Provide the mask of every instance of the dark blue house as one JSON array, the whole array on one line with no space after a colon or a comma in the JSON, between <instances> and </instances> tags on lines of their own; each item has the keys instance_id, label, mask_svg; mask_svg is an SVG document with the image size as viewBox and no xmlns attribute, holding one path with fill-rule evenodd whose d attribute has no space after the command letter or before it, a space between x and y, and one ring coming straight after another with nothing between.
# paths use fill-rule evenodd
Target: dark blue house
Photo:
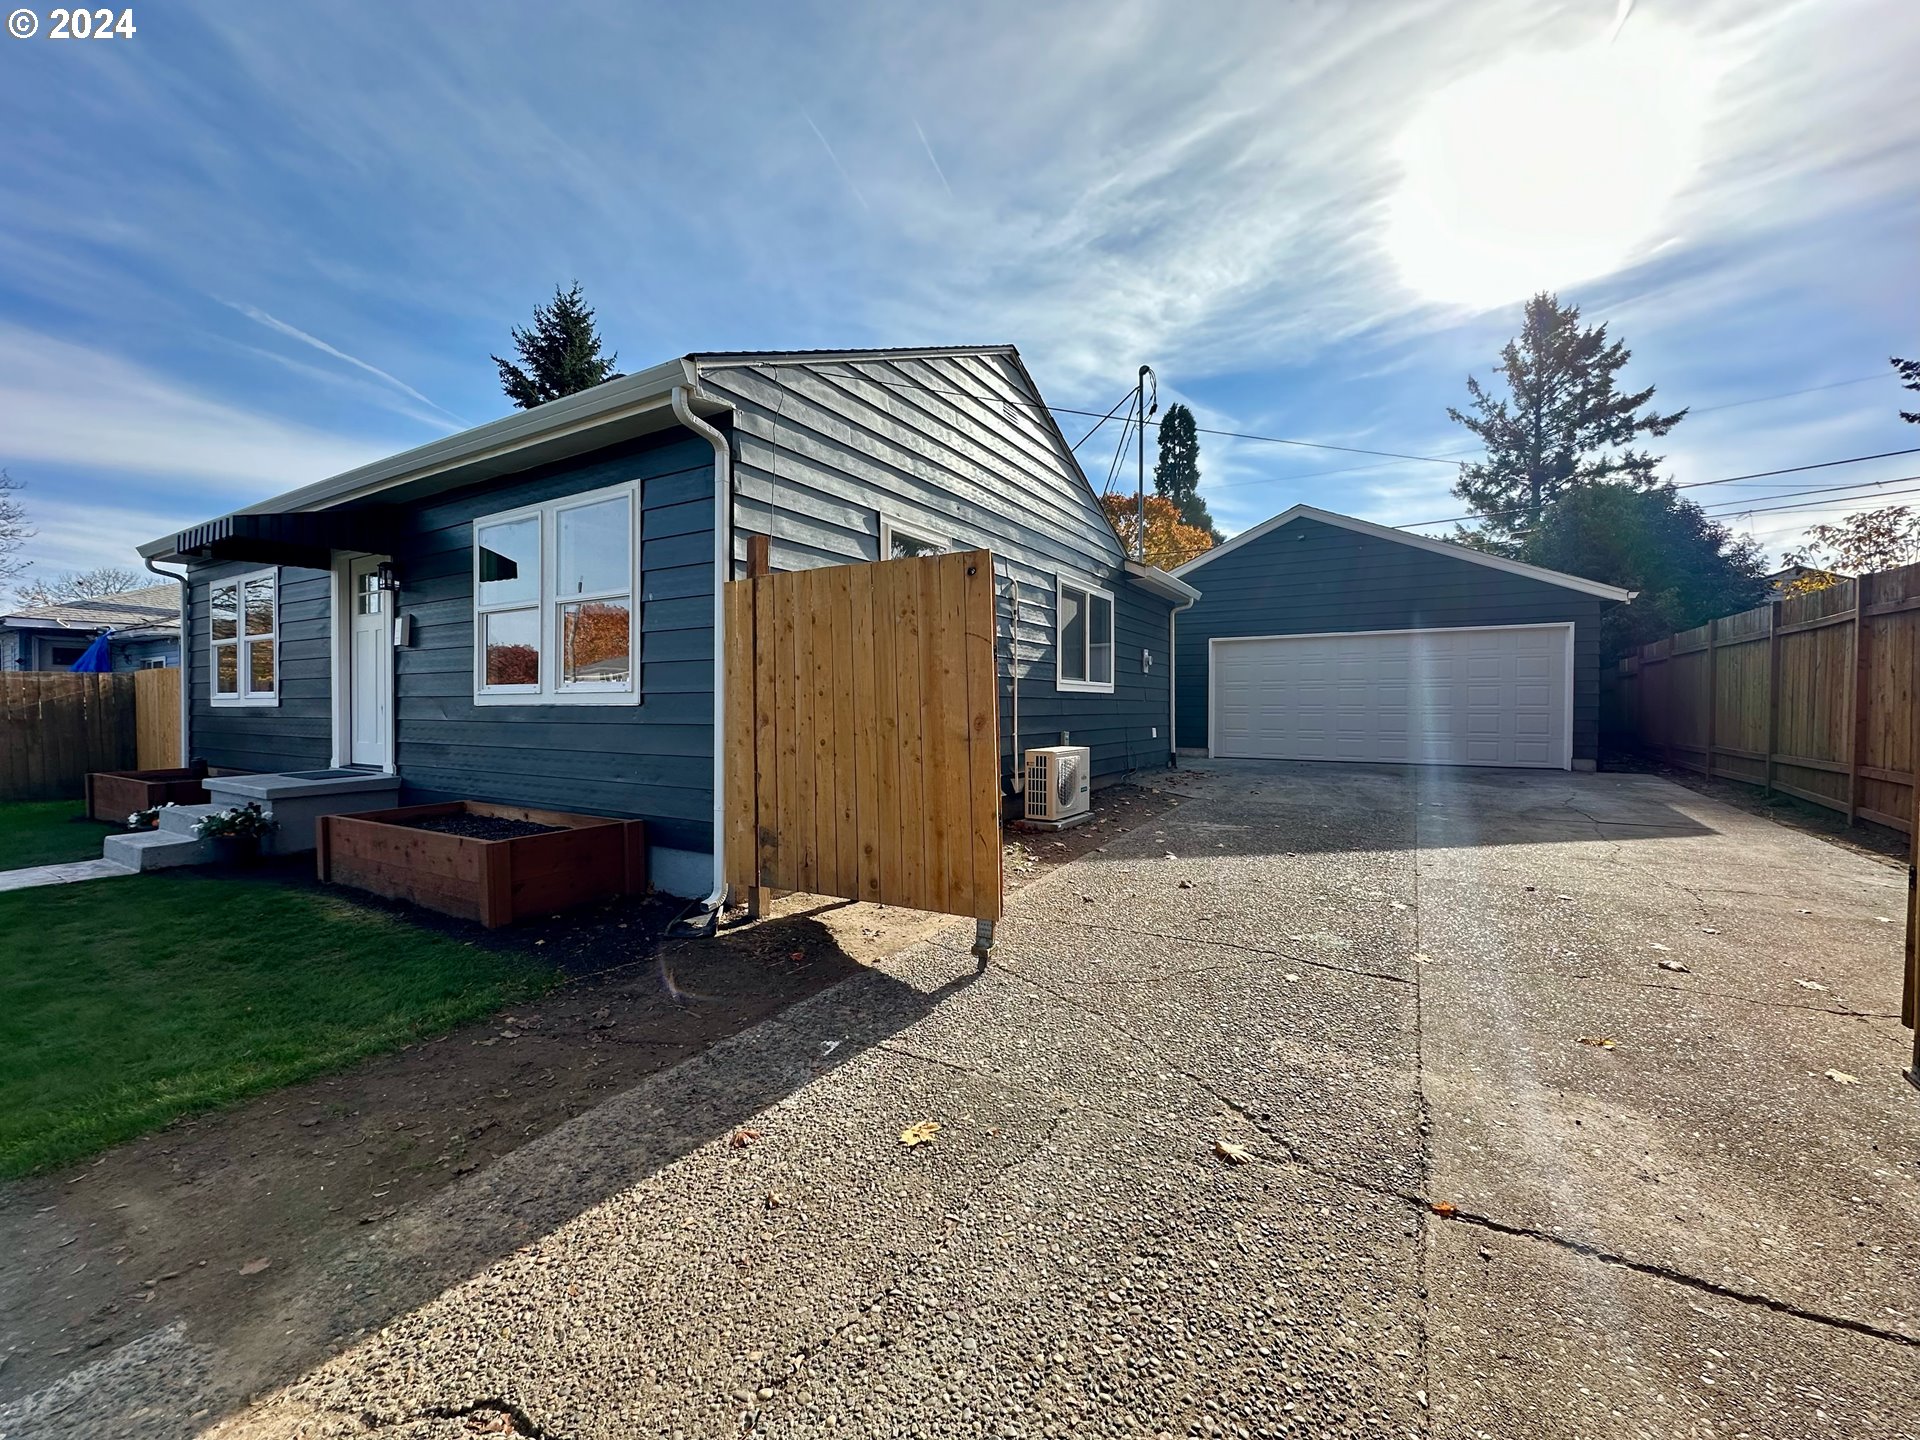
<instances>
[{"instance_id":1,"label":"dark blue house","mask_svg":"<svg viewBox=\"0 0 1920 1440\"><path fill-rule=\"evenodd\" d=\"M1202 591L1200 600L1181 617L1176 705L1179 747L1220 757L1593 769L1598 755L1599 680L1598 621L1603 607L1632 599L1626 590L1299 504L1174 571Z\"/></svg>"},{"instance_id":2,"label":"dark blue house","mask_svg":"<svg viewBox=\"0 0 1920 1440\"><path fill-rule=\"evenodd\" d=\"M1129 560L1015 349L984 348L693 354L310 485L142 546L148 561L185 566L187 758L254 773L348 769L397 777L402 802L472 799L648 820L654 883L675 894L707 894L718 872L724 747L714 745L719 580L744 575L749 536L768 535L774 571L984 546L995 554L1003 753L1009 790L1020 750L1062 742L1090 746L1095 781L1170 761L1173 610L1196 595L1185 583Z\"/></svg>"}]
</instances>

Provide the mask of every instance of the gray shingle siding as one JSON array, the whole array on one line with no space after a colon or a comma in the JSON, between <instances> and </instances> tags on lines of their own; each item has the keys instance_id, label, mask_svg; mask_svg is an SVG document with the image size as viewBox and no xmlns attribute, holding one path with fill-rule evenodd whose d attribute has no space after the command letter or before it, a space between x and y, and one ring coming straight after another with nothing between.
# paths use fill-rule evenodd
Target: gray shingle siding
<instances>
[{"instance_id":1,"label":"gray shingle siding","mask_svg":"<svg viewBox=\"0 0 1920 1440\"><path fill-rule=\"evenodd\" d=\"M1178 721L1180 746L1203 749L1207 746L1208 640L1221 637L1558 622L1574 622L1573 759L1586 762L1597 758L1599 696L1598 619L1605 600L1551 584L1301 517L1183 576L1203 597L1181 616L1179 632Z\"/></svg>"},{"instance_id":2,"label":"gray shingle siding","mask_svg":"<svg viewBox=\"0 0 1920 1440\"><path fill-rule=\"evenodd\" d=\"M213 707L209 700L211 680L207 596L209 582L268 568L253 562L193 566L186 631L191 702L190 753L215 767L261 772L322 768L331 760L331 573L287 567L279 569L279 704L268 707Z\"/></svg>"},{"instance_id":3,"label":"gray shingle siding","mask_svg":"<svg viewBox=\"0 0 1920 1440\"><path fill-rule=\"evenodd\" d=\"M748 535L768 534L774 571L879 559L881 517L962 547L985 547L995 552L1003 757L1010 776L1014 750L1010 673L1018 669L1021 747L1058 743L1062 730L1090 748L1096 780L1167 762L1167 603L1137 586L1123 571L1124 552L1073 462L1055 436L1017 364L1003 355L724 367L703 370L702 388L735 406L735 561L742 574ZM1113 695L1056 691L1053 635L1057 577L1092 583L1116 595L1116 687ZM1018 636L1013 633L1014 586L1022 612Z\"/></svg>"},{"instance_id":4,"label":"gray shingle siding","mask_svg":"<svg viewBox=\"0 0 1920 1440\"><path fill-rule=\"evenodd\" d=\"M676 430L665 437L597 451L591 456L423 501L408 510L392 556L403 586L399 609L413 618L413 644L399 652L396 686L398 765L408 803L460 797L648 820L651 845L706 852L712 848L712 449ZM641 702L638 706L474 705L473 698L472 522L475 518L636 479L641 480Z\"/></svg>"}]
</instances>

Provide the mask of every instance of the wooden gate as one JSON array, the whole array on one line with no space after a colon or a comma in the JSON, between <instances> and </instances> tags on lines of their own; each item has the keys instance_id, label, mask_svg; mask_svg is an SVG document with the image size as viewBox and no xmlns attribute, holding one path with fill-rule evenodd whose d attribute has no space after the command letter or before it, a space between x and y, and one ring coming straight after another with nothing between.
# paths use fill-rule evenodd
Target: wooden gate
<instances>
[{"instance_id":1,"label":"wooden gate","mask_svg":"<svg viewBox=\"0 0 1920 1440\"><path fill-rule=\"evenodd\" d=\"M1000 757L992 557L980 551L764 575L727 583L727 877L737 893L761 887L875 902L996 921L1002 908Z\"/></svg>"}]
</instances>

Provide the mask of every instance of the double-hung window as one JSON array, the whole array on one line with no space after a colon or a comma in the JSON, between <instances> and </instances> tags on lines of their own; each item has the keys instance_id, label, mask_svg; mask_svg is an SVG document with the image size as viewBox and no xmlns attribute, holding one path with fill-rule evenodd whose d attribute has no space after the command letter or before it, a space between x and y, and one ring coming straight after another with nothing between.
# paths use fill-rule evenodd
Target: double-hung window
<instances>
[{"instance_id":1,"label":"double-hung window","mask_svg":"<svg viewBox=\"0 0 1920 1440\"><path fill-rule=\"evenodd\" d=\"M1111 593L1062 578L1058 580L1055 632L1058 691L1114 692L1114 600Z\"/></svg>"},{"instance_id":2,"label":"double-hung window","mask_svg":"<svg viewBox=\"0 0 1920 1440\"><path fill-rule=\"evenodd\" d=\"M211 703L215 706L277 706L278 655L277 570L270 569L210 582L208 590Z\"/></svg>"},{"instance_id":3,"label":"double-hung window","mask_svg":"<svg viewBox=\"0 0 1920 1440\"><path fill-rule=\"evenodd\" d=\"M634 704L639 700L636 610L639 514L638 485L627 484L479 519L474 524L475 701L481 704Z\"/></svg>"}]
</instances>

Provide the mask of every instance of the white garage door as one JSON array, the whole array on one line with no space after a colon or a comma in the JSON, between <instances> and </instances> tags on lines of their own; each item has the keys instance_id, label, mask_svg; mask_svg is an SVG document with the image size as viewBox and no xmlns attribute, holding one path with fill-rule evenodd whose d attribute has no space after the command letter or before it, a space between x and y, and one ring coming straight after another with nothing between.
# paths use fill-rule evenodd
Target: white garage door
<instances>
[{"instance_id":1,"label":"white garage door","mask_svg":"<svg viewBox=\"0 0 1920 1440\"><path fill-rule=\"evenodd\" d=\"M1227 639L1211 642L1210 753L1222 757L1520 767L1570 768L1571 748L1571 626L1551 625Z\"/></svg>"}]
</instances>

